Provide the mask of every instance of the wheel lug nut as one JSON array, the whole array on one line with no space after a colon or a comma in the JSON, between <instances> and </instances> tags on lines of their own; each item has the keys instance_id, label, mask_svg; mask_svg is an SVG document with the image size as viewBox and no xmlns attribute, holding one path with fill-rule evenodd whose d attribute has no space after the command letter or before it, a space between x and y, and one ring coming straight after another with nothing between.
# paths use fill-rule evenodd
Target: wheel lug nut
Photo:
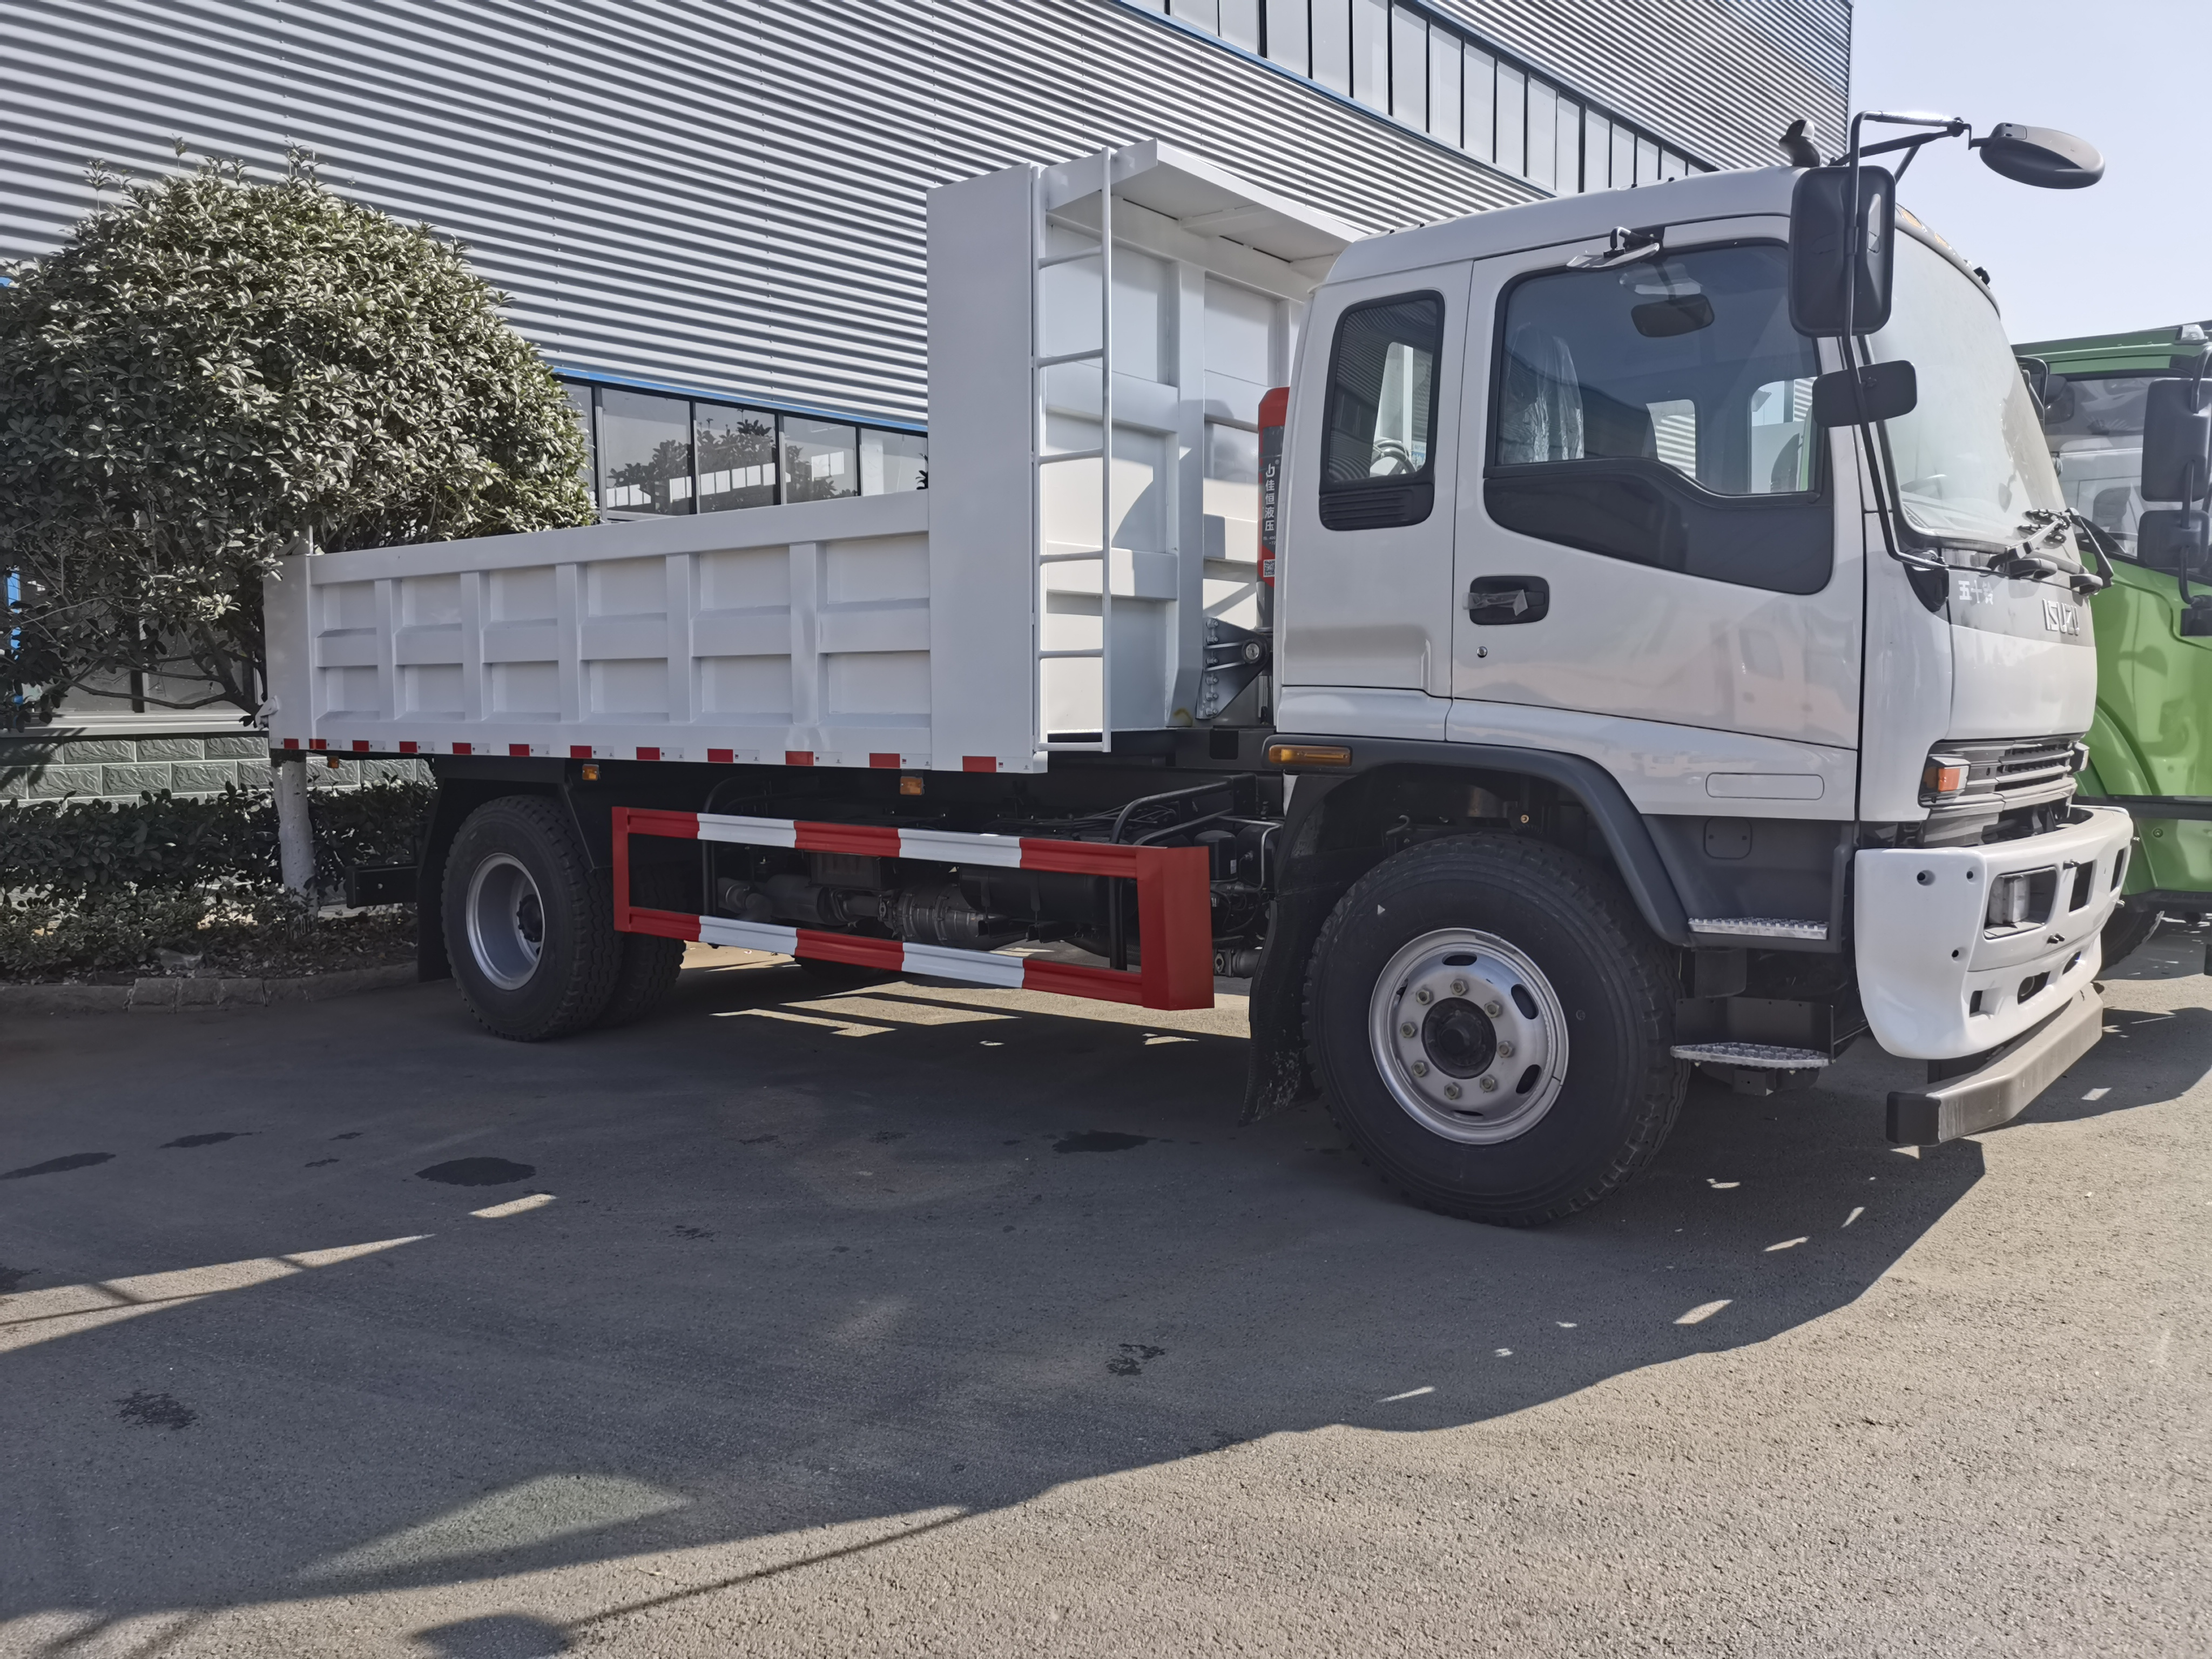
<instances>
[{"instance_id":1,"label":"wheel lug nut","mask_svg":"<svg viewBox=\"0 0 2212 1659\"><path fill-rule=\"evenodd\" d=\"M1417 1060L1413 1063L1411 1069L1416 1077L1425 1077L1429 1073L1430 1068L1425 1061Z\"/></svg>"},{"instance_id":2,"label":"wheel lug nut","mask_svg":"<svg viewBox=\"0 0 2212 1659\"><path fill-rule=\"evenodd\" d=\"M1492 1075L1486 1074L1480 1078L1479 1085L1485 1093L1495 1092L1499 1085L1497 1079Z\"/></svg>"},{"instance_id":3,"label":"wheel lug nut","mask_svg":"<svg viewBox=\"0 0 2212 1659\"><path fill-rule=\"evenodd\" d=\"M1418 1003L1426 1005L1432 1000L1432 993L1425 988L1415 991L1415 999Z\"/></svg>"},{"instance_id":4,"label":"wheel lug nut","mask_svg":"<svg viewBox=\"0 0 2212 1659\"><path fill-rule=\"evenodd\" d=\"M1497 1045L1496 1052L1499 1058L1510 1059L1516 1052L1513 1043L1509 1041L1500 1041Z\"/></svg>"},{"instance_id":5,"label":"wheel lug nut","mask_svg":"<svg viewBox=\"0 0 2212 1659\"><path fill-rule=\"evenodd\" d=\"M1409 1039L1418 1036L1418 1028L1412 1021L1402 1023L1400 1028L1401 1036Z\"/></svg>"},{"instance_id":6,"label":"wheel lug nut","mask_svg":"<svg viewBox=\"0 0 2212 1659\"><path fill-rule=\"evenodd\" d=\"M1464 996L1468 989L1468 981L1463 978L1455 978L1451 982L1450 989L1455 996Z\"/></svg>"},{"instance_id":7,"label":"wheel lug nut","mask_svg":"<svg viewBox=\"0 0 2212 1659\"><path fill-rule=\"evenodd\" d=\"M1444 1092L1448 1098L1457 1099L1461 1097L1462 1092L1461 1087L1456 1082L1445 1085Z\"/></svg>"},{"instance_id":8,"label":"wheel lug nut","mask_svg":"<svg viewBox=\"0 0 2212 1659\"><path fill-rule=\"evenodd\" d=\"M1493 1019L1501 1017L1504 1012L1503 1004L1493 999L1484 1005L1484 1012Z\"/></svg>"}]
</instances>

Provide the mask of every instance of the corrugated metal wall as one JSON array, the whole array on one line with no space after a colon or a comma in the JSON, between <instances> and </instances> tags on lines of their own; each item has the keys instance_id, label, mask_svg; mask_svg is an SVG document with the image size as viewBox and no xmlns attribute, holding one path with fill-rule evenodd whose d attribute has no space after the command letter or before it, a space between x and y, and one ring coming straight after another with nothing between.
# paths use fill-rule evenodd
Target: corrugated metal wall
<instances>
[{"instance_id":1,"label":"corrugated metal wall","mask_svg":"<svg viewBox=\"0 0 2212 1659\"><path fill-rule=\"evenodd\" d=\"M1528 187L1114 0L8 0L0 29L11 95L0 107L0 258L42 254L91 204L82 170L94 155L141 173L176 167L171 137L275 171L289 144L318 151L327 179L354 195L464 239L488 276L513 295L514 322L562 366L692 390L876 418L925 420L922 193L929 185L1027 160L1055 161L1108 143L1159 136L1373 232L1526 199ZM1813 112L1833 131L1849 17L1842 0L1446 0L1441 8L1708 157L1762 166L1788 113Z\"/></svg>"},{"instance_id":2,"label":"corrugated metal wall","mask_svg":"<svg viewBox=\"0 0 2212 1659\"><path fill-rule=\"evenodd\" d=\"M1825 143L1840 147L1844 128L1850 66L1850 0L1423 0L1635 120L1723 167L1766 167L1781 160L1774 141L1790 119L1802 114L1815 120Z\"/></svg>"}]
</instances>

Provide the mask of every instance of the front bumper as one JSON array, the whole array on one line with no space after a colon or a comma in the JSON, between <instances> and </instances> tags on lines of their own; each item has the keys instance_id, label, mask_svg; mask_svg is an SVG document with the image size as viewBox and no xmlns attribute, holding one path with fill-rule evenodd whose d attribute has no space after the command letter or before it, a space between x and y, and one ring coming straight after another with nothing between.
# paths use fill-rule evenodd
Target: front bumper
<instances>
[{"instance_id":1,"label":"front bumper","mask_svg":"<svg viewBox=\"0 0 2212 1659\"><path fill-rule=\"evenodd\" d=\"M2100 1039L2103 1024L2102 1002L2094 985L2076 990L2065 1006L2026 1035L2015 1039L1972 1073L1930 1084L1923 1090L1892 1091L1887 1102L1887 1137L1893 1144L1929 1146L1996 1127L2012 1121Z\"/></svg>"},{"instance_id":2,"label":"front bumper","mask_svg":"<svg viewBox=\"0 0 2212 1659\"><path fill-rule=\"evenodd\" d=\"M2111 914L2133 827L2127 813L2109 808L2075 808L2067 826L2043 836L1988 845L1858 852L1855 862L1855 950L1860 995L1870 1031L1885 1050L1905 1058L1949 1060L1997 1048L2060 1012L2102 965L2098 937ZM1985 921L1991 884L2004 876L2026 872L2056 872L2050 910L2040 921L1994 930Z\"/></svg>"}]
</instances>

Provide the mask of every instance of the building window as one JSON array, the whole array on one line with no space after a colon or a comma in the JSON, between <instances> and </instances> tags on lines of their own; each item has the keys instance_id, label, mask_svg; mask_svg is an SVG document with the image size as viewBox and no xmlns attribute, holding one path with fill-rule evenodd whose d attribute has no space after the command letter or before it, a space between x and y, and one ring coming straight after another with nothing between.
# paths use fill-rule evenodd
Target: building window
<instances>
[{"instance_id":1,"label":"building window","mask_svg":"<svg viewBox=\"0 0 2212 1659\"><path fill-rule=\"evenodd\" d=\"M781 422L785 500L788 501L822 500L859 495L858 428L848 425L787 417Z\"/></svg>"},{"instance_id":2,"label":"building window","mask_svg":"<svg viewBox=\"0 0 2212 1659\"><path fill-rule=\"evenodd\" d=\"M871 495L921 489L927 487L927 445L921 434L863 428L860 433L860 470L861 494Z\"/></svg>"},{"instance_id":3,"label":"building window","mask_svg":"<svg viewBox=\"0 0 2212 1659\"><path fill-rule=\"evenodd\" d=\"M1218 38L1558 194L1626 188L1711 170L1632 126L1613 120L1543 76L1496 57L1446 19L1402 0L1124 0Z\"/></svg>"},{"instance_id":4,"label":"building window","mask_svg":"<svg viewBox=\"0 0 2212 1659\"><path fill-rule=\"evenodd\" d=\"M777 501L776 416L770 411L698 404L694 416L702 512L772 505Z\"/></svg>"},{"instance_id":5,"label":"building window","mask_svg":"<svg viewBox=\"0 0 2212 1659\"><path fill-rule=\"evenodd\" d=\"M693 511L692 429L689 404L683 398L603 387L599 392L598 445L602 459L602 510L663 515L687 514Z\"/></svg>"},{"instance_id":6,"label":"building window","mask_svg":"<svg viewBox=\"0 0 2212 1659\"><path fill-rule=\"evenodd\" d=\"M621 518L638 514L675 515L857 495L898 493L927 489L927 440L919 433L870 428L729 404L569 380L563 385L585 434L592 496L602 514Z\"/></svg>"}]
</instances>

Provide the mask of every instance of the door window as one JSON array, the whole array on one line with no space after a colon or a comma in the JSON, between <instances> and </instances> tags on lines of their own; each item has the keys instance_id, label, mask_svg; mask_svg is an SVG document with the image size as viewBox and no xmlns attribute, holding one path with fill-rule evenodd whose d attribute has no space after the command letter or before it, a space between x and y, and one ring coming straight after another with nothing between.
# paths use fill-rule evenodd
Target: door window
<instances>
[{"instance_id":1,"label":"door window","mask_svg":"<svg viewBox=\"0 0 2212 1659\"><path fill-rule=\"evenodd\" d=\"M1323 437L1320 517L1331 529L1358 529L1417 524L1427 517L1433 506L1433 447L1438 404L1437 365L1443 310L1441 296L1424 293L1354 307L1340 319L1332 355Z\"/></svg>"},{"instance_id":2,"label":"door window","mask_svg":"<svg viewBox=\"0 0 2212 1659\"><path fill-rule=\"evenodd\" d=\"M1817 463L1820 446L1810 414L1812 381L1820 372L1814 343L1790 327L1786 301L1787 253L1778 244L1704 248L1604 270L1547 272L1516 283L1504 303L1486 502L1493 519L1509 529L1625 560L1778 591L1808 593L1826 584L1833 532Z\"/></svg>"}]
</instances>

